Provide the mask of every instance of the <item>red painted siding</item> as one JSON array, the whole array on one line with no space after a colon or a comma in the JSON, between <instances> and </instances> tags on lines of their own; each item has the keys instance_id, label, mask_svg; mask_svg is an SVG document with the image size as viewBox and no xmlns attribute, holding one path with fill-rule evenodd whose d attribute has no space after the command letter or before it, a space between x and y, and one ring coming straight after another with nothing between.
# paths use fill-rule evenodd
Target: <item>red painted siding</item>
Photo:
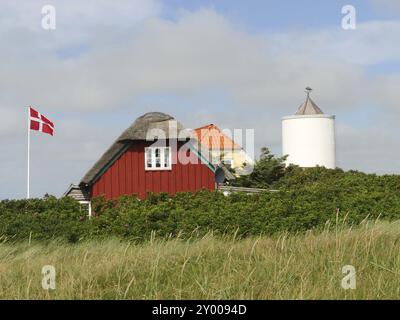
<instances>
[{"instance_id":1,"label":"red painted siding","mask_svg":"<svg viewBox=\"0 0 400 320\"><path fill-rule=\"evenodd\" d=\"M207 166L199 160L197 164L191 162L187 164L178 163L172 165L172 169L167 171L146 171L144 167L144 148L152 143L136 141L103 173L101 177L96 180L91 189L91 193L93 197L103 195L108 199L113 199L125 194L136 194L144 200L148 191L154 193L165 192L171 194L184 191L197 191L203 189L215 190L214 174ZM177 154L172 154L173 160ZM193 153L189 157L196 157Z\"/></svg>"}]
</instances>

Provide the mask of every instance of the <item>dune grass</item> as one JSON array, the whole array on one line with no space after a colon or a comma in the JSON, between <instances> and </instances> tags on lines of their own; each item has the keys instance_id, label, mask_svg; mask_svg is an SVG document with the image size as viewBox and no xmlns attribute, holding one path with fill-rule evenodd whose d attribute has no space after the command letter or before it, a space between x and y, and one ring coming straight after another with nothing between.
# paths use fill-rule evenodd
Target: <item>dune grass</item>
<instances>
[{"instance_id":1,"label":"dune grass","mask_svg":"<svg viewBox=\"0 0 400 320\"><path fill-rule=\"evenodd\" d=\"M73 245L55 241L46 244L34 243L12 243L4 240L0 245L0 299L7 299L400 299L400 221L394 222L366 222L354 229L338 227L296 235L282 234L278 236L240 239L216 237L210 234L200 239L183 240L179 239L159 240L155 239L141 244L134 244L115 239L80 243ZM56 290L44 290L41 285L42 276L41 271L43 265L53 265L56 269ZM341 286L343 265L353 265L357 271L356 289L344 290Z\"/></svg>"}]
</instances>

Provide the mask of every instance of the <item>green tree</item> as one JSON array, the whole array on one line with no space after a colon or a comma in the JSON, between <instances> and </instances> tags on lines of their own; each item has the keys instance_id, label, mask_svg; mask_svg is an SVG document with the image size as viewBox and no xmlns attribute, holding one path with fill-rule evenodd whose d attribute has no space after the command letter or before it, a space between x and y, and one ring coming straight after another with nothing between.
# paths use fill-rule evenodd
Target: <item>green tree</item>
<instances>
[{"instance_id":1,"label":"green tree","mask_svg":"<svg viewBox=\"0 0 400 320\"><path fill-rule=\"evenodd\" d=\"M278 157L271 153L267 147L262 147L259 159L255 163L252 172L248 175L243 175L231 182L231 185L236 186L246 187L267 188L271 187L273 184L284 176L286 171L286 167L285 163L287 156Z\"/></svg>"}]
</instances>

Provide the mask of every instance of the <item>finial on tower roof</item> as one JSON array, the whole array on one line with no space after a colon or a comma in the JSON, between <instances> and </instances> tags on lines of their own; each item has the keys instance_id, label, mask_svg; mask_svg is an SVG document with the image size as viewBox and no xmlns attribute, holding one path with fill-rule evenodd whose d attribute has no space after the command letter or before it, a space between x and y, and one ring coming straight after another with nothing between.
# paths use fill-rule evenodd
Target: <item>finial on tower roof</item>
<instances>
[{"instance_id":1,"label":"finial on tower roof","mask_svg":"<svg viewBox=\"0 0 400 320\"><path fill-rule=\"evenodd\" d=\"M313 89L310 87L308 86L304 89L307 91L305 91L307 95L307 99L309 99L310 93L311 93Z\"/></svg>"}]
</instances>

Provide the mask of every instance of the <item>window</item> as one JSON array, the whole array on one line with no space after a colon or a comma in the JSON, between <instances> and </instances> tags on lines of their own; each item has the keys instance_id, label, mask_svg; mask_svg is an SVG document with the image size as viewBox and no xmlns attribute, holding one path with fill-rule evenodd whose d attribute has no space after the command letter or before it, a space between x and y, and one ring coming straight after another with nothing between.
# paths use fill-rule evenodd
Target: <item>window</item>
<instances>
[{"instance_id":1,"label":"window","mask_svg":"<svg viewBox=\"0 0 400 320\"><path fill-rule=\"evenodd\" d=\"M170 170L171 168L171 148L169 147L148 147L146 148L145 149L145 170Z\"/></svg>"}]
</instances>

